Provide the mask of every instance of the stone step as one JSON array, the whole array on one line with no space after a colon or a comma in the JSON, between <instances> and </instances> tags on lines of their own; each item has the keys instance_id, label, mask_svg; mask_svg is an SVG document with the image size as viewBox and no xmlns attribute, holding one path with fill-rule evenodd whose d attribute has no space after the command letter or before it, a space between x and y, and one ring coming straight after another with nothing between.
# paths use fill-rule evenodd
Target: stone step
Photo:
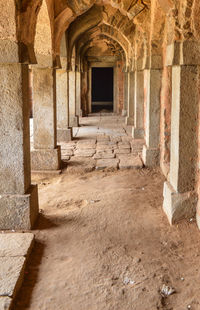
<instances>
[{"instance_id":1,"label":"stone step","mask_svg":"<svg viewBox=\"0 0 200 310\"><path fill-rule=\"evenodd\" d=\"M0 236L0 266L1 264L0 273L0 310L10 310L13 304L13 300L14 300L21 286L23 280L25 267L28 258L31 252L34 242L34 235L31 233L2 233Z\"/></svg>"}]
</instances>

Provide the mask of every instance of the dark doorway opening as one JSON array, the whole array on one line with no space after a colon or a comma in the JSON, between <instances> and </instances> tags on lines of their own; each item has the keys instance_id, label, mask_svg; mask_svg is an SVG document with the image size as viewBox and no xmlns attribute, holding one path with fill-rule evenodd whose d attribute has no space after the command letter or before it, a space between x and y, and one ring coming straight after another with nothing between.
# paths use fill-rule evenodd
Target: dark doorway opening
<instances>
[{"instance_id":1,"label":"dark doorway opening","mask_svg":"<svg viewBox=\"0 0 200 310\"><path fill-rule=\"evenodd\" d=\"M104 67L98 68L94 67L93 69L92 67L92 112L96 112L105 111L113 112L113 68L111 67Z\"/></svg>"}]
</instances>

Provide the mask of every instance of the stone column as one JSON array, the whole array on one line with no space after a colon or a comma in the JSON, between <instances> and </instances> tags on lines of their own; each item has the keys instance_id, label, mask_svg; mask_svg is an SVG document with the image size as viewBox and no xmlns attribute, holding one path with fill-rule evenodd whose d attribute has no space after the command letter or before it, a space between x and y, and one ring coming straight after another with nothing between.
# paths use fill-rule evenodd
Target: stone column
<instances>
[{"instance_id":1,"label":"stone column","mask_svg":"<svg viewBox=\"0 0 200 310\"><path fill-rule=\"evenodd\" d=\"M118 107L118 89L117 84L118 86L117 77L117 62L113 69L114 72L113 77L114 88L113 105L113 112L116 113L117 113Z\"/></svg>"},{"instance_id":2,"label":"stone column","mask_svg":"<svg viewBox=\"0 0 200 310\"><path fill-rule=\"evenodd\" d=\"M69 109L69 123L70 127L77 127L79 122L78 121L78 117L76 114L76 72L74 71L68 71L68 91Z\"/></svg>"},{"instance_id":3,"label":"stone column","mask_svg":"<svg viewBox=\"0 0 200 310\"><path fill-rule=\"evenodd\" d=\"M146 103L145 124L145 136L146 144L143 149L143 158L144 164L148 167L153 167L159 165L159 155L160 151L159 147L160 137L160 99L162 79L162 70L158 69L149 69L144 71L144 90Z\"/></svg>"},{"instance_id":4,"label":"stone column","mask_svg":"<svg viewBox=\"0 0 200 310\"><path fill-rule=\"evenodd\" d=\"M92 90L92 69L93 68L89 67L87 73L87 101L88 109L88 113L92 113L92 92L91 94Z\"/></svg>"},{"instance_id":5,"label":"stone column","mask_svg":"<svg viewBox=\"0 0 200 310\"><path fill-rule=\"evenodd\" d=\"M76 115L78 116L82 116L81 103L81 75L80 71L76 71Z\"/></svg>"},{"instance_id":6,"label":"stone column","mask_svg":"<svg viewBox=\"0 0 200 310\"><path fill-rule=\"evenodd\" d=\"M195 124L197 124L198 106L198 66L194 66L190 65L186 66L181 66L177 65L172 67L172 101L171 124L171 139L170 162L170 167L169 180L164 185L164 201L163 208L171 224L172 224L183 218L189 218L194 215L197 201L194 189L195 189L197 149L197 132Z\"/></svg>"},{"instance_id":7,"label":"stone column","mask_svg":"<svg viewBox=\"0 0 200 310\"><path fill-rule=\"evenodd\" d=\"M129 72L128 79L128 89L129 87L128 96L128 115L126 119L126 124L129 125L134 125L134 95L135 77L135 73L133 72Z\"/></svg>"},{"instance_id":8,"label":"stone column","mask_svg":"<svg viewBox=\"0 0 200 310\"><path fill-rule=\"evenodd\" d=\"M1 76L0 83L0 134L1 138L0 149L0 229L14 229L18 230L25 229L31 229L38 214L38 195L37 186L31 184L30 157L30 137L29 120L30 110L28 94L28 65L14 63L12 64L0 64L0 72Z\"/></svg>"},{"instance_id":9,"label":"stone column","mask_svg":"<svg viewBox=\"0 0 200 310\"><path fill-rule=\"evenodd\" d=\"M134 100L135 104L134 109L134 125L132 134L134 139L143 139L144 137L144 71L142 70L140 71L135 71L135 96Z\"/></svg>"},{"instance_id":10,"label":"stone column","mask_svg":"<svg viewBox=\"0 0 200 310\"><path fill-rule=\"evenodd\" d=\"M56 105L56 83L55 70L50 68L43 68L33 67L33 114L34 136L34 149L31 154L32 170L61 170L61 155L60 148L57 144L57 138Z\"/></svg>"},{"instance_id":11,"label":"stone column","mask_svg":"<svg viewBox=\"0 0 200 310\"><path fill-rule=\"evenodd\" d=\"M124 84L123 86L124 90L124 103L122 112L122 116L127 116L128 109L129 93L129 72L125 72L123 73L124 75L124 82L123 80Z\"/></svg>"},{"instance_id":12,"label":"stone column","mask_svg":"<svg viewBox=\"0 0 200 310\"><path fill-rule=\"evenodd\" d=\"M57 141L60 142L67 142L72 140L72 128L69 128L69 114L68 95L68 91L67 86L68 88L67 77L67 71L62 69L58 69L57 71L56 69L56 92L57 112Z\"/></svg>"}]
</instances>

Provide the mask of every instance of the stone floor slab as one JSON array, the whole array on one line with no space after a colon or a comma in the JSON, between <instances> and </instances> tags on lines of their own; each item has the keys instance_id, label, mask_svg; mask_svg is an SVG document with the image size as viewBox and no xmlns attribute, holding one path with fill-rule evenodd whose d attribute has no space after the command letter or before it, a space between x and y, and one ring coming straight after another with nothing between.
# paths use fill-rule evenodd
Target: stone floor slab
<instances>
[{"instance_id":1,"label":"stone floor slab","mask_svg":"<svg viewBox=\"0 0 200 310\"><path fill-rule=\"evenodd\" d=\"M117 159L99 159L101 160L97 160L96 167L97 170L100 170L108 168L116 169L118 168L119 160Z\"/></svg>"},{"instance_id":2,"label":"stone floor slab","mask_svg":"<svg viewBox=\"0 0 200 310\"><path fill-rule=\"evenodd\" d=\"M12 299L8 297L0 297L0 310L9 310L11 309Z\"/></svg>"},{"instance_id":3,"label":"stone floor slab","mask_svg":"<svg viewBox=\"0 0 200 310\"><path fill-rule=\"evenodd\" d=\"M0 257L0 267L1 265L0 272L0 296L3 297L7 296L8 297L14 297L20 286L23 278L26 257L20 256L18 257Z\"/></svg>"},{"instance_id":4,"label":"stone floor slab","mask_svg":"<svg viewBox=\"0 0 200 310\"><path fill-rule=\"evenodd\" d=\"M110 159L115 157L115 154L111 151L113 150L109 150L105 151L97 151L95 155L94 154L94 159Z\"/></svg>"},{"instance_id":5,"label":"stone floor slab","mask_svg":"<svg viewBox=\"0 0 200 310\"><path fill-rule=\"evenodd\" d=\"M121 142L122 140L123 139L119 136L115 137L110 137L110 140L115 143Z\"/></svg>"},{"instance_id":6,"label":"stone floor slab","mask_svg":"<svg viewBox=\"0 0 200 310\"><path fill-rule=\"evenodd\" d=\"M68 149L74 149L76 146L76 142L74 141L69 141L71 142L66 142L65 144L64 142L58 143L61 145L61 149L63 150Z\"/></svg>"},{"instance_id":7,"label":"stone floor slab","mask_svg":"<svg viewBox=\"0 0 200 310\"><path fill-rule=\"evenodd\" d=\"M130 148L130 143L128 142L119 142L118 144L118 148L121 149L130 149L131 147Z\"/></svg>"},{"instance_id":8,"label":"stone floor slab","mask_svg":"<svg viewBox=\"0 0 200 310\"><path fill-rule=\"evenodd\" d=\"M143 164L139 156L133 156L129 157L125 156L124 156L119 157L120 160L119 165L119 169L139 169L143 167Z\"/></svg>"},{"instance_id":9,"label":"stone floor slab","mask_svg":"<svg viewBox=\"0 0 200 310\"><path fill-rule=\"evenodd\" d=\"M77 149L74 153L75 156L82 157L91 157L95 154L96 150L94 149Z\"/></svg>"},{"instance_id":10,"label":"stone floor slab","mask_svg":"<svg viewBox=\"0 0 200 310\"><path fill-rule=\"evenodd\" d=\"M117 145L116 144L114 145L108 145L110 144L106 145L103 145L105 144L99 145L97 144L96 150L99 151L112 150L117 149Z\"/></svg>"},{"instance_id":11,"label":"stone floor slab","mask_svg":"<svg viewBox=\"0 0 200 310\"><path fill-rule=\"evenodd\" d=\"M89 161L87 158L83 157L73 156L68 162L68 166L66 171L71 173L72 172L78 173L85 172L90 172L94 170L96 165L96 161L93 159L91 157ZM63 172L64 174L64 171Z\"/></svg>"},{"instance_id":12,"label":"stone floor slab","mask_svg":"<svg viewBox=\"0 0 200 310\"><path fill-rule=\"evenodd\" d=\"M29 255L29 254L32 249L34 241L34 235L31 233L3 233L5 234L0 234L0 257L10 257L25 256Z\"/></svg>"},{"instance_id":13,"label":"stone floor slab","mask_svg":"<svg viewBox=\"0 0 200 310\"><path fill-rule=\"evenodd\" d=\"M117 154L129 154L130 152L130 147L129 149L127 148L121 149L123 148L114 150L114 153Z\"/></svg>"},{"instance_id":14,"label":"stone floor slab","mask_svg":"<svg viewBox=\"0 0 200 310\"><path fill-rule=\"evenodd\" d=\"M64 151L63 149L61 153L62 157L70 156L73 156L74 152L74 150L72 149L65 149Z\"/></svg>"}]
</instances>

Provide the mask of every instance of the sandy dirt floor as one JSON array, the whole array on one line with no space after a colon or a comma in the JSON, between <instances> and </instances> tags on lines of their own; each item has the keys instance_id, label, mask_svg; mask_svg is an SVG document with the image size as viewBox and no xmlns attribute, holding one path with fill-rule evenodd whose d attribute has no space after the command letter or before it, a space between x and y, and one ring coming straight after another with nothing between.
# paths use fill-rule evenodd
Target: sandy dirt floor
<instances>
[{"instance_id":1,"label":"sandy dirt floor","mask_svg":"<svg viewBox=\"0 0 200 310\"><path fill-rule=\"evenodd\" d=\"M27 268L24 282L16 303L15 310L120 310L143 310L166 309L182 310L187 309L200 309L200 237L195 222L184 221L174 227L170 227L162 210L162 198L163 178L158 171L154 170L142 169L110 172L96 171L85 174L73 174L65 173L50 180L41 181L39 187L41 212L35 232L36 236L36 243ZM177 293L165 298L159 294L163 284L174 287Z\"/></svg>"},{"instance_id":2,"label":"sandy dirt floor","mask_svg":"<svg viewBox=\"0 0 200 310\"><path fill-rule=\"evenodd\" d=\"M39 185L40 215L34 231L36 238L36 243L26 270L24 282L14 306L14 310L157 310L161 309L168 310L200 309L200 234L193 218L171 227L162 209L162 195L164 178L158 170L139 169L108 171L92 171L87 173L80 169L70 169L70 163L76 157L72 157L67 163L68 167L62 174L48 179L35 179ZM77 129L75 135L78 140L97 137L97 145L99 136L107 139L114 136L128 139L128 128L124 128L124 119L115 116L106 118L98 115L92 118L84 118L82 126ZM174 294L166 297L161 291L164 285L175 290ZM80 166L91 164L92 158L86 158Z\"/></svg>"}]
</instances>

